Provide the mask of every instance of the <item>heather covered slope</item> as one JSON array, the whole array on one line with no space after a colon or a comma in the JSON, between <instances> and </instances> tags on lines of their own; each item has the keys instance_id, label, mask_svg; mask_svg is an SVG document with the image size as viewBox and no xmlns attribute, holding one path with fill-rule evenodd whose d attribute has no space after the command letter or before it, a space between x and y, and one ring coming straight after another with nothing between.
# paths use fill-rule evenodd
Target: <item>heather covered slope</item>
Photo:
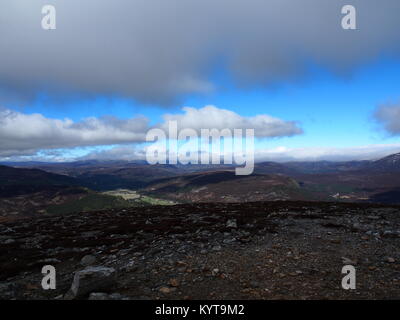
<instances>
[{"instance_id":1,"label":"heather covered slope","mask_svg":"<svg viewBox=\"0 0 400 320\"><path fill-rule=\"evenodd\" d=\"M69 176L50 173L42 170L36 169L17 168L5 166L0 166L0 197L14 196L42 191L53 190L73 186L79 186L79 182L75 179Z\"/></svg>"},{"instance_id":2,"label":"heather covered slope","mask_svg":"<svg viewBox=\"0 0 400 320\"><path fill-rule=\"evenodd\" d=\"M281 175L263 174L254 174L247 176L237 176L234 171L213 171L185 175L153 181L148 187L143 190L149 194L176 200L182 202L246 202L268 200L297 200L306 198L298 184L295 180L289 177Z\"/></svg>"}]
</instances>

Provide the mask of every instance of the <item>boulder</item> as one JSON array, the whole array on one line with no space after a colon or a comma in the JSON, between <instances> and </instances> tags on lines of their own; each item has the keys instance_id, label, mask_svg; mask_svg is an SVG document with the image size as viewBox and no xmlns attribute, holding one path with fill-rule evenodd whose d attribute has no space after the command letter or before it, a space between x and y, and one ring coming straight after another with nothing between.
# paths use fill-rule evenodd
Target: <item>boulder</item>
<instances>
[{"instance_id":1,"label":"boulder","mask_svg":"<svg viewBox=\"0 0 400 320\"><path fill-rule=\"evenodd\" d=\"M115 269L101 266L92 266L79 271L75 272L74 278L70 290L66 294L64 298L67 299L77 299L82 298L86 296L92 292L100 292L109 290L115 283Z\"/></svg>"}]
</instances>

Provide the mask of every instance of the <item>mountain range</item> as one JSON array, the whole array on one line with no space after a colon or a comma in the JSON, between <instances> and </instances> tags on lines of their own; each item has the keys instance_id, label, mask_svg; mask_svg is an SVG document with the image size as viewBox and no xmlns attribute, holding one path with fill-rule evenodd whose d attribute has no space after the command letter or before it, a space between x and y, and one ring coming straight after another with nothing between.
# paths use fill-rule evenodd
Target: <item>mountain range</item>
<instances>
[{"instance_id":1,"label":"mountain range","mask_svg":"<svg viewBox=\"0 0 400 320\"><path fill-rule=\"evenodd\" d=\"M375 161L360 161L338 162L321 161L311 162L289 162L285 163L267 162L257 163L253 174L248 176L236 176L232 166L216 165L205 166L197 165L149 165L142 161L101 161L95 160L58 163L26 162L13 163L9 162L0 163L0 213L2 217L31 215L38 213L80 211L89 211L93 209L167 203L222 202L240 202L291 200L389 203L400 204L400 152Z\"/></svg>"}]
</instances>

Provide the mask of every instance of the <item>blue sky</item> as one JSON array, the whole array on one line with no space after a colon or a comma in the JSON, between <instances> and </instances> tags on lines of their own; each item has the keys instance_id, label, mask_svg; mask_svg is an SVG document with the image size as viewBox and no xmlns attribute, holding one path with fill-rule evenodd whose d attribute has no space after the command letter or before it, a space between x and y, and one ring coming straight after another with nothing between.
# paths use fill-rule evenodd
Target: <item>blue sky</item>
<instances>
[{"instance_id":1,"label":"blue sky","mask_svg":"<svg viewBox=\"0 0 400 320\"><path fill-rule=\"evenodd\" d=\"M180 113L183 106L201 108L207 105L214 105L220 108L230 110L247 117L263 114L267 114L285 120L297 121L304 131L301 135L268 139L258 139L257 148L273 148L284 146L289 148L328 147L336 148L399 143L399 137L390 136L381 129L373 118L373 112L379 105L400 102L400 60L384 58L362 66L349 75L338 74L316 66L310 66L306 77L298 81L276 83L272 86L258 85L254 88L235 86L227 76L221 76L222 72L213 78L216 88L214 92L204 95L195 94L186 96L179 105L171 106L143 104L132 99L100 95L87 98L69 98L62 102L49 99L45 93L38 94L37 100L22 107L24 113L39 113L48 118L60 119L69 118L77 122L89 117L98 117L110 115L123 119L127 119L141 115L150 119L153 124L160 122L164 113ZM81 148L63 150L66 156L81 156L92 150L110 149L110 147L100 147ZM15 106L17 110L22 108Z\"/></svg>"},{"instance_id":2,"label":"blue sky","mask_svg":"<svg viewBox=\"0 0 400 320\"><path fill-rule=\"evenodd\" d=\"M352 0L358 21L356 30L344 30L341 23L343 16L342 7L347 1L298 0L252 0L234 3L228 0L189 0L184 2L173 0L118 0L107 2L71 0L67 2L32 0L27 4L22 0L5 0L0 14L2 41L2 53L0 57L0 160L62 160L86 157L119 157L130 159L143 145L145 134L152 126L164 126L166 118L175 119L198 130L203 126L253 128L256 132L256 147L259 159L285 160L333 160L372 159L400 151L400 23L398 17L400 6L399 0L382 0L378 5L372 0ZM52 30L41 29L42 9L43 4L53 4L57 13L57 28ZM76 8L91 14L77 16Z\"/></svg>"}]
</instances>

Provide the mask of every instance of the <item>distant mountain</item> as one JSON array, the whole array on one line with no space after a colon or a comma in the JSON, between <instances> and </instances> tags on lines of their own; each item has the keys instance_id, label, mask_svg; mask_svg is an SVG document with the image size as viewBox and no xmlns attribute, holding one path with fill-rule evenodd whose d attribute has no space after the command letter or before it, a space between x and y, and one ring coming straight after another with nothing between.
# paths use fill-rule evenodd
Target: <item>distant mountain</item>
<instances>
[{"instance_id":1,"label":"distant mountain","mask_svg":"<svg viewBox=\"0 0 400 320\"><path fill-rule=\"evenodd\" d=\"M376 161L373 161L369 166L369 170L388 172L400 172L400 153L390 155L386 157Z\"/></svg>"},{"instance_id":2,"label":"distant mountain","mask_svg":"<svg viewBox=\"0 0 400 320\"><path fill-rule=\"evenodd\" d=\"M17 167L26 167L30 168L38 166L47 165L51 165L54 163L50 162L31 161L13 161L15 162L7 161L2 161L1 160L0 165L4 166Z\"/></svg>"},{"instance_id":3,"label":"distant mountain","mask_svg":"<svg viewBox=\"0 0 400 320\"><path fill-rule=\"evenodd\" d=\"M364 170L368 168L371 162L372 161L348 161L344 162L324 161L317 161L313 162L295 162L283 163L287 168L292 170L292 173L316 174L327 173L335 173L355 171L360 170Z\"/></svg>"},{"instance_id":4,"label":"distant mountain","mask_svg":"<svg viewBox=\"0 0 400 320\"><path fill-rule=\"evenodd\" d=\"M400 172L400 152L375 161L368 160L358 161L345 161L341 162L329 161L307 161L279 163L271 162L265 162L256 164L256 168L255 171L261 173L276 173L289 175L304 174L326 174L330 173L363 172Z\"/></svg>"},{"instance_id":5,"label":"distant mountain","mask_svg":"<svg viewBox=\"0 0 400 320\"><path fill-rule=\"evenodd\" d=\"M398 194L400 187L400 152L375 161L355 161L339 162L327 161L278 163L274 162L255 163L254 173L249 176L236 176L234 172L235 165L150 165L142 161L132 161L116 160L112 161L90 160L61 163L39 163L35 162L13 163L20 168L0 167L0 196L16 196L33 192L55 190L70 186L80 186L96 191L106 191L120 189L128 189L151 194L155 196L179 202L204 201L213 201L218 202L235 201L239 202L248 201L288 199L298 200L339 201L357 202L362 201L399 203ZM29 165L36 169L28 169Z\"/></svg>"},{"instance_id":6,"label":"distant mountain","mask_svg":"<svg viewBox=\"0 0 400 320\"><path fill-rule=\"evenodd\" d=\"M260 163L256 163L254 172L257 174L278 174L291 175L299 172L298 168L293 168L286 164L284 164L273 162L262 162Z\"/></svg>"}]
</instances>

